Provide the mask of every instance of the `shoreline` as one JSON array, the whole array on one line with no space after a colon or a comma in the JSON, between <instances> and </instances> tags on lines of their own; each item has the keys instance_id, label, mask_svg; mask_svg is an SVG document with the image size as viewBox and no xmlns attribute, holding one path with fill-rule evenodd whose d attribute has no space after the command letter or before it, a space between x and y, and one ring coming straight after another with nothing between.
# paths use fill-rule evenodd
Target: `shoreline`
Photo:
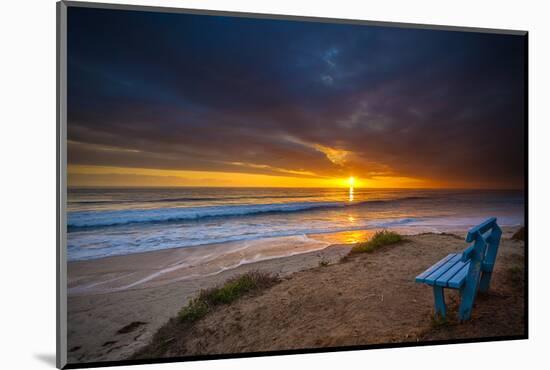
<instances>
[{"instance_id":1,"label":"shoreline","mask_svg":"<svg viewBox=\"0 0 550 370\"><path fill-rule=\"evenodd\" d=\"M212 276L236 269L243 266L256 264L276 259L285 258L322 251L332 245L325 241L311 239L307 236L266 238L250 241L229 242L189 247L180 247L107 257L98 259L79 261L72 261L68 263L68 292L69 296L81 294L98 294L109 293L131 289L147 288L192 279ZM263 256L256 252L256 260L245 260L244 250L254 250L262 247ZM286 248L282 253L278 250L282 245Z\"/></svg>"},{"instance_id":2,"label":"shoreline","mask_svg":"<svg viewBox=\"0 0 550 370\"><path fill-rule=\"evenodd\" d=\"M208 244L196 246L168 248L164 249L104 257L95 259L68 261L68 296L111 293L124 290L145 288L216 275L247 265L304 254L321 251L334 245L352 245L360 241L368 239L378 229L362 229L332 233L324 233L266 238ZM407 236L430 234L454 234L458 236L465 234L465 230L456 228L438 232L419 230L413 233L406 229L396 227L390 229ZM517 227L503 227L503 237L510 237Z\"/></svg>"}]
</instances>

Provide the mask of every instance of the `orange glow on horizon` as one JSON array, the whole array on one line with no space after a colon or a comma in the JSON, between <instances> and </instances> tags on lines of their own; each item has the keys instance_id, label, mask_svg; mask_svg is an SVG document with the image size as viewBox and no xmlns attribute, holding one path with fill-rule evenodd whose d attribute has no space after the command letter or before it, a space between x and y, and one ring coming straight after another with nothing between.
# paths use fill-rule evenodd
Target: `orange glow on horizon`
<instances>
[{"instance_id":1,"label":"orange glow on horizon","mask_svg":"<svg viewBox=\"0 0 550 370\"><path fill-rule=\"evenodd\" d=\"M353 176L345 178L330 178L309 176L277 175L253 173L205 171L172 170L103 166L68 165L68 184L72 187L104 187L108 186L119 187L164 187L192 186L199 187L293 187L350 188L350 200L353 200L353 189L357 187L367 188L401 188L440 187L424 180L400 176L374 176L367 178L361 178Z\"/></svg>"}]
</instances>

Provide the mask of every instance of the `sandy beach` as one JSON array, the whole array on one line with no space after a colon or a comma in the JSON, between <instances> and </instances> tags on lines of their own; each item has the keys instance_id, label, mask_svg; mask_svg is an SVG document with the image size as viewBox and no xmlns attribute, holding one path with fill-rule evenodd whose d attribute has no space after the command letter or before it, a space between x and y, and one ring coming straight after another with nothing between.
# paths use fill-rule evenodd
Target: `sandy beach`
<instances>
[{"instance_id":1,"label":"sandy beach","mask_svg":"<svg viewBox=\"0 0 550 370\"><path fill-rule=\"evenodd\" d=\"M297 244L297 254L286 257L267 259L220 271L218 266L201 266L200 276L193 276L193 267L183 263L199 252L189 247L69 263L68 333L69 362L88 362L118 360L133 356L150 342L155 332L180 310L200 290L219 285L231 277L253 270L277 274L284 280L261 295L238 301L205 317L188 332L178 337L183 352L156 354L162 356L245 352L368 344L452 338L468 338L523 334L523 284L513 280L514 270L523 269L524 243L509 239L514 229L505 229L496 265L491 294L478 300L471 323L434 329L431 324L432 293L429 287L414 283L414 276L449 253L461 251L466 247L460 232L453 234L423 234L407 237L407 241L369 254L352 256L341 262L353 244L335 244L305 253L298 252L305 246ZM457 303L457 295L449 294L451 317ZM205 268L216 272L209 274Z\"/></svg>"},{"instance_id":2,"label":"sandy beach","mask_svg":"<svg viewBox=\"0 0 550 370\"><path fill-rule=\"evenodd\" d=\"M146 344L157 329L176 313L199 291L222 283L229 278L251 270L260 270L277 274L283 277L298 271L318 266L320 261L325 260L335 262L350 251L350 245L332 245L321 250L246 264L224 271L210 275L195 277L184 274L186 269L175 269L137 286L117 291L121 286L136 283L136 276L148 278L162 270L173 265L195 251L182 248L114 257L104 259L69 263L69 293L74 288L68 298L68 323L69 361L87 362L123 359L129 356L137 349ZM117 331L134 322L144 322L136 330L123 334L117 334ZM105 292L105 286L113 291ZM104 281L108 282L99 286L97 284ZM92 288L87 291L82 286Z\"/></svg>"}]
</instances>

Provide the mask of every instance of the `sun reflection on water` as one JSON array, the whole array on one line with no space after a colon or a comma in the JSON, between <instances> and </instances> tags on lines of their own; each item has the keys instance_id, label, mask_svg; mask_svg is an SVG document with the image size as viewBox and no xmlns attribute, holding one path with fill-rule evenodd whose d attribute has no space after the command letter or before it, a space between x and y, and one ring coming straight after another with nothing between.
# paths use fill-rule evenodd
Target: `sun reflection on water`
<instances>
[{"instance_id":1,"label":"sun reflection on water","mask_svg":"<svg viewBox=\"0 0 550 370\"><path fill-rule=\"evenodd\" d=\"M364 236L364 232L358 231L352 231L342 235L342 240L347 244L352 244L357 243L363 240Z\"/></svg>"},{"instance_id":2,"label":"sun reflection on water","mask_svg":"<svg viewBox=\"0 0 550 370\"><path fill-rule=\"evenodd\" d=\"M347 231L329 234L313 234L309 235L312 239L318 240L325 241L331 244L352 244L368 240L374 232L374 230L353 230L351 231ZM355 217L353 221L357 221Z\"/></svg>"}]
</instances>

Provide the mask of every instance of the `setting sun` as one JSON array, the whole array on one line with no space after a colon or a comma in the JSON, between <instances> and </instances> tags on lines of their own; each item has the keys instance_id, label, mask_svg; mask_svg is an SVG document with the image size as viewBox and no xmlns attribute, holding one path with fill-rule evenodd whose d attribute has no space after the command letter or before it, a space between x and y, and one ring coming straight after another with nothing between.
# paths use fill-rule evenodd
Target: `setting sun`
<instances>
[{"instance_id":1,"label":"setting sun","mask_svg":"<svg viewBox=\"0 0 550 370\"><path fill-rule=\"evenodd\" d=\"M350 187L354 187L355 182L355 178L352 176L350 178L349 176L348 182Z\"/></svg>"}]
</instances>

